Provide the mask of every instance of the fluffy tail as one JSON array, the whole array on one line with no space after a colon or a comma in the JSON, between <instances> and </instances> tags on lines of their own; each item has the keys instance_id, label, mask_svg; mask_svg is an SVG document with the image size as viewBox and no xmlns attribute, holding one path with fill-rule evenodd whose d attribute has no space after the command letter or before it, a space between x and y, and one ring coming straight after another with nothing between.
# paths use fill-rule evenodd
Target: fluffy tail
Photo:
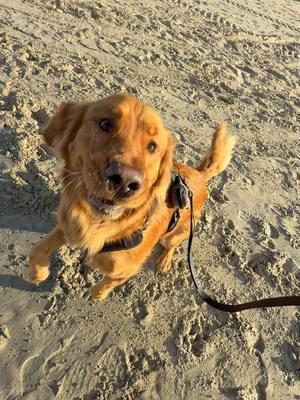
<instances>
[{"instance_id":1,"label":"fluffy tail","mask_svg":"<svg viewBox=\"0 0 300 400\"><path fill-rule=\"evenodd\" d=\"M197 168L198 171L203 172L206 176L206 180L208 180L222 172L226 168L230 161L231 157L232 149L235 143L235 137L226 134L226 123L222 122L218 127L213 137L211 146L209 150L200 164Z\"/></svg>"}]
</instances>

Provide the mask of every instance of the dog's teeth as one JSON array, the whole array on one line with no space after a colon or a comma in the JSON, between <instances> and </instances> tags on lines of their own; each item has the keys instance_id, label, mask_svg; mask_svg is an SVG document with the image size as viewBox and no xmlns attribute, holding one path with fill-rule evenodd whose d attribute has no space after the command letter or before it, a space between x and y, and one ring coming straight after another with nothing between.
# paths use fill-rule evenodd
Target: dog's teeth
<instances>
[{"instance_id":1,"label":"dog's teeth","mask_svg":"<svg viewBox=\"0 0 300 400\"><path fill-rule=\"evenodd\" d=\"M89 192L88 191L86 197L90 204L92 205L98 210L107 213L111 213L116 211L117 209L114 204L111 200L102 199Z\"/></svg>"}]
</instances>

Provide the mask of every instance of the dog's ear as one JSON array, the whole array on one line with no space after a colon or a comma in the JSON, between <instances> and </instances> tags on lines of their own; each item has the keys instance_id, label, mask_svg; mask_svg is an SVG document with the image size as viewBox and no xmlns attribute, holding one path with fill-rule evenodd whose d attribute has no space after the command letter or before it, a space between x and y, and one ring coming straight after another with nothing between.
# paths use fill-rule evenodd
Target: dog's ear
<instances>
[{"instance_id":1,"label":"dog's ear","mask_svg":"<svg viewBox=\"0 0 300 400\"><path fill-rule=\"evenodd\" d=\"M66 159L67 155L67 147L70 142L75 138L76 133L79 128L88 105L84 104L67 103L63 102L59 106L57 111L49 121L44 130L43 135L45 140L47 144L53 148L58 155Z\"/></svg>"},{"instance_id":2,"label":"dog's ear","mask_svg":"<svg viewBox=\"0 0 300 400\"><path fill-rule=\"evenodd\" d=\"M49 146L54 147L55 142L63 136L67 126L69 118L68 118L71 111L74 106L74 103L67 103L63 102L49 121L47 125L44 130L43 135L46 142Z\"/></svg>"},{"instance_id":3,"label":"dog's ear","mask_svg":"<svg viewBox=\"0 0 300 400\"><path fill-rule=\"evenodd\" d=\"M156 198L163 201L166 199L167 191L170 184L171 172L172 163L173 157L173 149L174 145L173 138L168 131L168 145L166 150L161 160L161 162L158 177L153 187L156 194Z\"/></svg>"}]
</instances>

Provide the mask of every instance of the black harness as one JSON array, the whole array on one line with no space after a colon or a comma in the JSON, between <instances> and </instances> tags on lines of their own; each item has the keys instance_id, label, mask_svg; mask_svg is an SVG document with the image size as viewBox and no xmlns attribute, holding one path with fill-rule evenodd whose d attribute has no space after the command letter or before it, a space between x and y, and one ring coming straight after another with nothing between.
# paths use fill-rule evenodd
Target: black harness
<instances>
[{"instance_id":1,"label":"black harness","mask_svg":"<svg viewBox=\"0 0 300 400\"><path fill-rule=\"evenodd\" d=\"M129 237L123 238L116 241L110 243L106 243L103 247L99 252L100 253L116 251L124 250L128 250L136 247L143 242L143 231L144 230L140 229L136 231Z\"/></svg>"},{"instance_id":2,"label":"black harness","mask_svg":"<svg viewBox=\"0 0 300 400\"><path fill-rule=\"evenodd\" d=\"M188 207L189 202L187 189L188 189L181 176L175 172L171 172L171 180L167 196L167 203L169 208L174 208L174 211L168 226L166 233L171 232L176 226L178 222L180 217L179 213L179 209ZM143 239L143 233L149 224L149 221L157 205L157 201L155 200L151 208L143 228L140 229L134 232L131 236L117 240L117 241L106 243L103 247L99 252L100 253L133 249L142 243Z\"/></svg>"},{"instance_id":3,"label":"black harness","mask_svg":"<svg viewBox=\"0 0 300 400\"><path fill-rule=\"evenodd\" d=\"M145 231L149 224L149 221L156 208L157 204L157 200L155 198L154 202L151 207L148 215L146 219L142 228L134 232L131 236L123 238L113 242L106 243L103 247L99 252L100 253L104 252L108 252L124 250L128 250L136 247L143 242L143 231Z\"/></svg>"},{"instance_id":4,"label":"black harness","mask_svg":"<svg viewBox=\"0 0 300 400\"><path fill-rule=\"evenodd\" d=\"M167 206L175 209L168 226L167 233L172 231L176 226L180 217L180 209L190 207L190 233L188 241L188 264L192 278L198 293L203 301L216 309L232 313L250 309L267 307L300 306L300 296L290 296L270 298L238 304L227 304L219 302L208 295L204 290L195 269L192 254L192 245L195 226L193 204L193 194L184 180L178 173L172 172L170 185L168 190L167 199ZM118 241L106 244L100 252L105 252L129 249L136 247L143 242L143 232L148 225L151 216L157 204L156 202L152 207L143 228L133 233L130 237L118 240Z\"/></svg>"}]
</instances>

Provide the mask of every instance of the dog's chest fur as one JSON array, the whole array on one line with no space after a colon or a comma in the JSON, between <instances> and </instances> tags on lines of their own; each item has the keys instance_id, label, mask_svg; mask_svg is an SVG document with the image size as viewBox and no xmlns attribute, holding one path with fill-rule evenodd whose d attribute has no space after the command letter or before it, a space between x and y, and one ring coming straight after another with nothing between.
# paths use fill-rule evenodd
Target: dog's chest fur
<instances>
[{"instance_id":1,"label":"dog's chest fur","mask_svg":"<svg viewBox=\"0 0 300 400\"><path fill-rule=\"evenodd\" d=\"M122 238L130 236L133 232L142 227L145 219L145 209L142 209L132 215L116 220L112 220L93 213L85 203L79 201L75 202L64 198L62 198L59 209L58 218L66 239L69 244L79 247L88 251L90 255L97 253L103 246L107 242L112 242Z\"/></svg>"}]
</instances>

